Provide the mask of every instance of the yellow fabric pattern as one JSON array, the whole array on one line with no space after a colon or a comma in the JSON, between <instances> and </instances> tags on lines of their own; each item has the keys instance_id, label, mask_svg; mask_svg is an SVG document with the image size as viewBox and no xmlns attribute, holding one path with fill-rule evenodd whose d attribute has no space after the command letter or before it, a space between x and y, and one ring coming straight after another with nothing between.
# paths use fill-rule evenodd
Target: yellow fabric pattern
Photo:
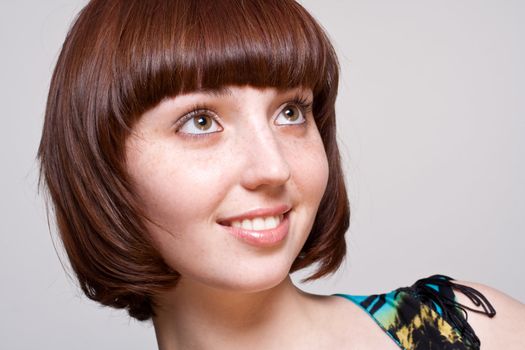
<instances>
[{"instance_id":1,"label":"yellow fabric pattern","mask_svg":"<svg viewBox=\"0 0 525 350\"><path fill-rule=\"evenodd\" d=\"M413 335L417 333L418 329L424 333L424 329L428 327L437 328L444 339L450 344L460 343L461 339L457 332L452 327L452 326L441 317L433 310L426 305L422 305L417 315L413 318L411 322L400 327L394 332L403 347L408 350L417 349L417 345L414 340ZM399 325L404 324L398 320L395 321Z\"/></svg>"}]
</instances>

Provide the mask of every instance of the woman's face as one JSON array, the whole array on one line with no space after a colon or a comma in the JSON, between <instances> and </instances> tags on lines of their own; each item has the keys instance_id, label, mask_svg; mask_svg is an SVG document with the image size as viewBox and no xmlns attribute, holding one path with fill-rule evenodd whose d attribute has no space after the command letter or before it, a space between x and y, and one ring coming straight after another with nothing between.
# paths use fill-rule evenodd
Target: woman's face
<instances>
[{"instance_id":1,"label":"woman's face","mask_svg":"<svg viewBox=\"0 0 525 350\"><path fill-rule=\"evenodd\" d=\"M143 115L134 127L134 132L126 141L126 165L146 214L163 228L146 223L154 243L168 265L181 274L181 278L221 289L249 291L257 291L275 286L286 277L293 262L301 250L313 223L318 206L327 184L328 170L326 154L311 111L312 93L310 89L277 90L272 88L258 89L250 87L227 87L220 90L195 92L167 99Z\"/></svg>"}]
</instances>

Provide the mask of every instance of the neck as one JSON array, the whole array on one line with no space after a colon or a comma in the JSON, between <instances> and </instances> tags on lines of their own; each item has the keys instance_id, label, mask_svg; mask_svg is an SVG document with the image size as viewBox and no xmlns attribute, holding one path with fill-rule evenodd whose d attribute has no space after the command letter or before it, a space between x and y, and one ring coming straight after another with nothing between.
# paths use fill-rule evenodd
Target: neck
<instances>
[{"instance_id":1,"label":"neck","mask_svg":"<svg viewBox=\"0 0 525 350\"><path fill-rule=\"evenodd\" d=\"M312 327L311 306L311 297L296 288L289 276L278 285L270 289L258 292L246 293L216 289L191 281L181 279L175 288L156 300L158 306L155 310L157 315L153 320L160 350L190 349L254 349L254 344L266 349L283 348L283 344L299 340Z\"/></svg>"}]
</instances>

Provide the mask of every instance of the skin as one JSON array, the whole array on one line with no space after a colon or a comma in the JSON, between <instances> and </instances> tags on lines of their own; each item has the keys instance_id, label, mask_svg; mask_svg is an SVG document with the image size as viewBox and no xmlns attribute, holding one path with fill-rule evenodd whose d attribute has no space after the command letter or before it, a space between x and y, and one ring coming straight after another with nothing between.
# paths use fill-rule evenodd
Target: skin
<instances>
[{"instance_id":1,"label":"skin","mask_svg":"<svg viewBox=\"0 0 525 350\"><path fill-rule=\"evenodd\" d=\"M146 213L163 228L153 225L148 227L153 240L166 262L182 276L176 288L156 298L157 305L154 323L160 349L258 349L314 349L321 345L348 342L340 335L349 333L333 326L330 334L324 333L334 314L331 310L354 307L340 298L310 296L294 287L288 275L291 265L300 251L312 226L319 203L325 190L328 176L328 166L323 144L309 108L304 106L302 113L293 100L298 98L309 103L313 100L310 89L295 89L284 91L246 87L229 87L223 91L191 93L164 101L141 117L126 145L126 159L127 169L142 200ZM284 206L288 208L289 231L284 240L270 247L252 246L225 231L219 223L221 219L239 215L255 209ZM216 124L208 120L206 134L197 135L193 118L185 122L188 111L206 109L201 115L214 116ZM303 114L294 121L287 120L283 112L291 112ZM388 340L368 321L380 339Z\"/></svg>"},{"instance_id":2,"label":"skin","mask_svg":"<svg viewBox=\"0 0 525 350\"><path fill-rule=\"evenodd\" d=\"M468 321L480 340L482 350L498 350L502 349L515 350L525 349L525 305L502 292L488 286L476 283L463 281L457 281L457 283L469 286L481 292L490 302L496 310L496 315L492 318L473 312L468 312ZM461 293L456 293L458 302L471 308L481 310L481 308L473 304L466 296Z\"/></svg>"},{"instance_id":3,"label":"skin","mask_svg":"<svg viewBox=\"0 0 525 350\"><path fill-rule=\"evenodd\" d=\"M259 90L249 87L230 87L229 91L214 94L201 92L189 94L166 100L142 116L127 144L127 169L149 217L165 229L150 225L149 230L154 241L167 263L182 275L181 286L193 283L228 291L256 292L276 286L286 277L292 263L306 240L327 182L328 170L326 155L311 113L305 115L306 122L299 124L277 125L276 120L283 124L282 110L291 104L297 94L311 101L311 91L302 92L298 90L279 93L274 89ZM266 249L250 246L228 233L218 222L222 219L243 214L248 211L264 208L275 208L283 205L289 208L289 234L281 244ZM203 104L217 120L204 134L196 135L192 120L181 126L180 121L192 110Z\"/></svg>"},{"instance_id":4,"label":"skin","mask_svg":"<svg viewBox=\"0 0 525 350\"><path fill-rule=\"evenodd\" d=\"M309 89L278 90L231 86L220 91L192 93L165 100L140 118L126 144L126 166L146 212L157 225L148 224L148 229L154 243L168 265L182 275L176 288L155 297L157 315L153 320L160 350L189 349L318 349L322 348L347 349L398 349L397 345L357 306L343 298L308 294L293 286L288 273L310 230L328 178L327 161L322 142L309 108L300 108L294 101L297 97L311 103L312 93ZM525 335L525 306L500 292L484 286L461 282L474 287L486 295L496 308L498 315L493 319L469 312L469 321L483 343L482 349L521 349ZM252 209L284 207L290 209L287 215L290 225L285 240L268 247L253 246L228 233L221 224L222 219L240 215ZM194 122L203 116L206 130L199 130ZM287 119L285 113L291 111L305 118ZM463 295L457 295L461 303L473 306ZM186 118L192 110L203 110L192 118Z\"/></svg>"}]
</instances>

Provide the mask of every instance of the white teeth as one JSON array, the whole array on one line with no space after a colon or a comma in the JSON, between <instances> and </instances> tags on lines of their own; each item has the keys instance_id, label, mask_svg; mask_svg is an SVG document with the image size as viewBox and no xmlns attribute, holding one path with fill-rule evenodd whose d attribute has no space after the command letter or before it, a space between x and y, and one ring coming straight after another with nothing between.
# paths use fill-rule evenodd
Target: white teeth
<instances>
[{"instance_id":1,"label":"white teeth","mask_svg":"<svg viewBox=\"0 0 525 350\"><path fill-rule=\"evenodd\" d=\"M242 222L242 228L248 230L252 230L253 228L252 220L246 219L245 218Z\"/></svg>"},{"instance_id":2,"label":"white teeth","mask_svg":"<svg viewBox=\"0 0 525 350\"><path fill-rule=\"evenodd\" d=\"M279 221L277 221L276 222L275 217L268 217L264 219L264 223L265 227L276 227L278 225Z\"/></svg>"},{"instance_id":3,"label":"white teeth","mask_svg":"<svg viewBox=\"0 0 525 350\"><path fill-rule=\"evenodd\" d=\"M252 220L252 224L253 230L261 230L265 228L265 219L263 218L256 218Z\"/></svg>"},{"instance_id":4,"label":"white teeth","mask_svg":"<svg viewBox=\"0 0 525 350\"><path fill-rule=\"evenodd\" d=\"M233 221L235 222L232 222L231 226L240 228L241 226L241 222L237 221Z\"/></svg>"},{"instance_id":5,"label":"white teeth","mask_svg":"<svg viewBox=\"0 0 525 350\"><path fill-rule=\"evenodd\" d=\"M267 230L276 228L280 224L283 219L283 215L278 215L280 216L260 217L252 219L245 219L241 221L233 221L231 224L232 227L241 228L247 230Z\"/></svg>"}]
</instances>

